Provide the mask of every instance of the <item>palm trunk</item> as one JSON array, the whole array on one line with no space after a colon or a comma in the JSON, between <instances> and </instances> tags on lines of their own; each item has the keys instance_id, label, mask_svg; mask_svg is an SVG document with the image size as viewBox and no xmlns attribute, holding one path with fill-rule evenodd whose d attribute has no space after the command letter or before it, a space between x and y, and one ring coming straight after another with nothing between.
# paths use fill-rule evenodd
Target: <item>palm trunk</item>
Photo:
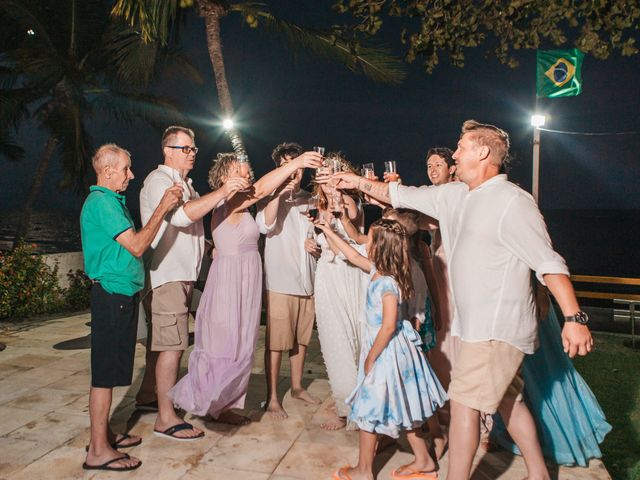
<instances>
[{"instance_id":1,"label":"palm trunk","mask_svg":"<svg viewBox=\"0 0 640 480\"><path fill-rule=\"evenodd\" d=\"M220 18L227 14L227 10L225 6L213 2L209 0L198 0L200 15L205 19L207 37L208 49L214 73L218 97L222 112L225 118L233 118L234 114L234 109L228 84L226 78L222 46L220 35ZM245 149L244 144L240 135L233 127L228 132L234 151L238 153L245 153Z\"/></svg>"},{"instance_id":2,"label":"palm trunk","mask_svg":"<svg viewBox=\"0 0 640 480\"><path fill-rule=\"evenodd\" d=\"M32 208L43 182L44 177L47 170L54 150L58 143L57 138L50 136L46 144L41 158L34 175L32 184L28 194L25 200L14 239L13 244L14 249L21 243L25 241L31 227Z\"/></svg>"}]
</instances>

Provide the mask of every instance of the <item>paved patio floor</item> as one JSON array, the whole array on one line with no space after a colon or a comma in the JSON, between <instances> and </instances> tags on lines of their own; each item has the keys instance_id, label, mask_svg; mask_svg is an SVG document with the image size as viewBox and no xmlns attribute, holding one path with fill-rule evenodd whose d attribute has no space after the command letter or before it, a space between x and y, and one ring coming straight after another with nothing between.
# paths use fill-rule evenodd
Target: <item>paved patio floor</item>
<instances>
[{"instance_id":1,"label":"paved patio floor","mask_svg":"<svg viewBox=\"0 0 640 480\"><path fill-rule=\"evenodd\" d=\"M140 478L157 480L190 479L258 480L329 479L336 468L357 461L357 432L327 432L319 428L332 406L329 387L316 336L310 348L304 379L311 394L324 402L318 406L311 406L285 395L284 406L290 417L284 421L277 421L262 413L260 406L266 392L263 363L264 328L259 341L245 411L254 421L243 427L226 426L188 415L185 419L206 430L206 438L195 442L176 442L152 435L154 415L134 412L134 396L140 381L144 360L144 347L137 346L134 383L131 387L115 389L112 417L115 431L122 432L126 428L143 437L143 444L128 451L144 461L141 469L126 473L85 473L81 468L89 435L88 398L89 378L88 313L22 325L0 325L0 341L8 346L0 355L0 478L14 480L96 478ZM477 455L474 479L523 479L527 475L522 459L503 452ZM412 459L407 445L401 441L398 447L387 448L376 460L377 478L388 479L392 470ZM589 469L549 466L555 479L610 479L601 461L592 461ZM288 389L288 369L285 365L280 386L281 395ZM446 454L441 464L441 478L445 477L447 459ZM182 364L186 369L186 355Z\"/></svg>"}]
</instances>

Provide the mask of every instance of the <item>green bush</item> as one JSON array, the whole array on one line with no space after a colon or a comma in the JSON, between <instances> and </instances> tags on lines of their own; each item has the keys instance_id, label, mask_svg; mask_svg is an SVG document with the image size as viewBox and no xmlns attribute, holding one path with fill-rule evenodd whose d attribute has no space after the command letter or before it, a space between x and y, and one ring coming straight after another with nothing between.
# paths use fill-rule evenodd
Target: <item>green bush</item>
<instances>
[{"instance_id":1,"label":"green bush","mask_svg":"<svg viewBox=\"0 0 640 480\"><path fill-rule=\"evenodd\" d=\"M58 311L64 307L64 291L58 286L57 273L57 266L52 268L45 263L43 257L34 253L34 245L24 245L19 246L11 252L0 252L0 318L18 318Z\"/></svg>"},{"instance_id":2,"label":"green bush","mask_svg":"<svg viewBox=\"0 0 640 480\"><path fill-rule=\"evenodd\" d=\"M82 270L78 270L74 271L70 270L67 274L69 285L64 291L65 306L72 310L80 310L89 308L90 302L91 281Z\"/></svg>"}]
</instances>

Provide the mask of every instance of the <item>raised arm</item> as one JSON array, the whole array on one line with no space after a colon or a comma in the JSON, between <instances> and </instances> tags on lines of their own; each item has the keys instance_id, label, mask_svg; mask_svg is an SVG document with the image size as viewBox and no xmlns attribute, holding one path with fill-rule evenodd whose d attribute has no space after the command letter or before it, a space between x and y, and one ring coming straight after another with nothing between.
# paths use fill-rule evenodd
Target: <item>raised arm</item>
<instances>
[{"instance_id":1,"label":"raised arm","mask_svg":"<svg viewBox=\"0 0 640 480\"><path fill-rule=\"evenodd\" d=\"M334 175L338 179L337 188L342 189L355 189L363 192L374 199L387 204L391 204L391 199L389 195L389 184L384 182L370 180L352 173L338 173Z\"/></svg>"},{"instance_id":2,"label":"raised arm","mask_svg":"<svg viewBox=\"0 0 640 480\"><path fill-rule=\"evenodd\" d=\"M322 164L322 156L316 152L304 152L304 153L287 163L269 172L256 181L250 189L246 192L241 192L230 200L228 206L230 213L243 210L253 205L270 194L275 190L300 168L319 168Z\"/></svg>"},{"instance_id":3,"label":"raised arm","mask_svg":"<svg viewBox=\"0 0 640 480\"><path fill-rule=\"evenodd\" d=\"M167 213L177 206L182 197L183 190L181 186L175 185L166 190L158 205L149 220L141 230L136 233L132 227L116 237L116 241L120 244L135 257L141 257L151 244L159 230Z\"/></svg>"},{"instance_id":4,"label":"raised arm","mask_svg":"<svg viewBox=\"0 0 640 480\"><path fill-rule=\"evenodd\" d=\"M361 245L366 243L368 239L366 234L360 233L351 220L348 215L341 215L340 220L346 233L353 241Z\"/></svg>"},{"instance_id":5,"label":"raised arm","mask_svg":"<svg viewBox=\"0 0 640 480\"><path fill-rule=\"evenodd\" d=\"M185 213L189 219L193 222L200 220L208 213L212 210L223 200L227 200L233 196L239 191L249 187L249 183L247 179L240 177L232 177L220 188L196 199L191 200L185 203L183 207Z\"/></svg>"},{"instance_id":6,"label":"raised arm","mask_svg":"<svg viewBox=\"0 0 640 480\"><path fill-rule=\"evenodd\" d=\"M368 258L362 255L342 238L338 235L325 223L317 222L316 226L322 230L328 242L336 246L344 255L349 262L367 273L371 272L372 264Z\"/></svg>"}]
</instances>

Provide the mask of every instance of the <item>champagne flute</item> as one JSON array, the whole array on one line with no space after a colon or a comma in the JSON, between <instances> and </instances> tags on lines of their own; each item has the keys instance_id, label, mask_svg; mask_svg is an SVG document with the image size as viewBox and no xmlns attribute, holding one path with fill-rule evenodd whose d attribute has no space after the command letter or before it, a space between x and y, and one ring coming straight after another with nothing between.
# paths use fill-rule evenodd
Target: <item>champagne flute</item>
<instances>
[{"instance_id":1,"label":"champagne flute","mask_svg":"<svg viewBox=\"0 0 640 480\"><path fill-rule=\"evenodd\" d=\"M390 182L394 182L398 180L399 178L396 167L396 162L394 161L386 161L385 164L385 170L386 176L385 181Z\"/></svg>"},{"instance_id":2,"label":"champagne flute","mask_svg":"<svg viewBox=\"0 0 640 480\"><path fill-rule=\"evenodd\" d=\"M245 178L250 179L250 165L248 157L245 153L237 154L238 168L238 176ZM250 189L243 189L244 193Z\"/></svg>"},{"instance_id":3,"label":"champagne flute","mask_svg":"<svg viewBox=\"0 0 640 480\"><path fill-rule=\"evenodd\" d=\"M285 203L294 203L295 201L295 199L293 197L293 188L292 188L289 193L289 195L287 199L286 198ZM290 181L294 181L297 177L297 170L292 174L290 175L289 179Z\"/></svg>"},{"instance_id":4,"label":"champagne flute","mask_svg":"<svg viewBox=\"0 0 640 480\"><path fill-rule=\"evenodd\" d=\"M180 185L183 189L183 194L179 201L177 206L179 207L183 205L184 203L184 190L185 184L184 179L182 173L182 171L176 169L172 169L171 176L174 185Z\"/></svg>"}]
</instances>

